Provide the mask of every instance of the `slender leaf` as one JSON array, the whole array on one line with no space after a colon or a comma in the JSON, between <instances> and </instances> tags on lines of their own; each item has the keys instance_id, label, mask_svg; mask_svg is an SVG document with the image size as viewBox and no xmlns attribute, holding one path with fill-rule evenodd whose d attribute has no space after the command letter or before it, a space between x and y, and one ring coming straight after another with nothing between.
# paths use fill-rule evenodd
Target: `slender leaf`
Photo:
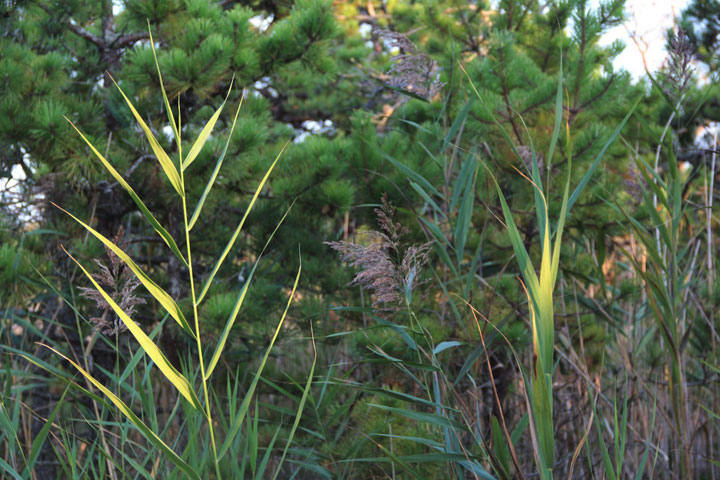
<instances>
[{"instance_id":1,"label":"slender leaf","mask_svg":"<svg viewBox=\"0 0 720 480\"><path fill-rule=\"evenodd\" d=\"M192 229L197 220L208 195L211 189L214 184L220 169L222 165L229 147L241 106L243 102L245 94L245 89L243 93L231 126L225 146L204 189L200 199L197 204L190 220L188 228Z\"/></svg>"},{"instance_id":2,"label":"slender leaf","mask_svg":"<svg viewBox=\"0 0 720 480\"><path fill-rule=\"evenodd\" d=\"M447 428L464 430L464 426L459 423L440 415L426 413L383 405L370 403L368 406L372 407L406 417L421 423L425 423Z\"/></svg>"},{"instance_id":3,"label":"slender leaf","mask_svg":"<svg viewBox=\"0 0 720 480\"><path fill-rule=\"evenodd\" d=\"M92 228L74 215L53 203L59 209L72 218L100 241L118 257L130 268L150 294L158 301L186 332L195 337L194 333L183 314L180 308L168 293L158 286L127 254L111 241Z\"/></svg>"},{"instance_id":4,"label":"slender leaf","mask_svg":"<svg viewBox=\"0 0 720 480\"><path fill-rule=\"evenodd\" d=\"M433 353L436 355L443 351L448 349L451 348L462 345L462 342L454 341L444 341L439 344L433 349Z\"/></svg>"},{"instance_id":5,"label":"slender leaf","mask_svg":"<svg viewBox=\"0 0 720 480\"><path fill-rule=\"evenodd\" d=\"M202 412L203 410L197 397L189 381L172 366L165 356L157 346L145 333L117 304L110 295L106 293L89 272L71 255L63 248L66 253L78 266L92 283L95 288L102 296L136 339L148 355L155 363L168 380L173 384L180 394L188 400L192 406Z\"/></svg>"},{"instance_id":6,"label":"slender leaf","mask_svg":"<svg viewBox=\"0 0 720 480\"><path fill-rule=\"evenodd\" d=\"M313 361L311 367L301 399L299 403L298 409L284 449L276 470L273 480L276 479L280 471L285 458L301 419L305 404L307 400L311 387L317 360L317 351L315 347L314 338L313 340L313 353L314 351Z\"/></svg>"},{"instance_id":7,"label":"slender leaf","mask_svg":"<svg viewBox=\"0 0 720 480\"><path fill-rule=\"evenodd\" d=\"M214 278L235 242L241 231L247 218L266 183L270 175L284 151L291 141L287 141L267 171L257 188L240 222L226 246L216 264L205 283L196 302L199 305L207 293L211 285Z\"/></svg>"},{"instance_id":8,"label":"slender leaf","mask_svg":"<svg viewBox=\"0 0 720 480\"><path fill-rule=\"evenodd\" d=\"M555 121L552 135L546 158L548 172L550 170L558 137L559 136L562 120L562 103L563 81L562 56L560 56L560 66L558 74L558 86L556 94L555 111Z\"/></svg>"},{"instance_id":9,"label":"slender leaf","mask_svg":"<svg viewBox=\"0 0 720 480\"><path fill-rule=\"evenodd\" d=\"M26 477L30 477L37 459L42 447L43 446L53 424L55 418L60 409L63 405L65 397L68 391L67 387L57 402L51 414L48 418L38 434L35 437L32 442L31 450L27 460L27 464L23 473Z\"/></svg>"},{"instance_id":10,"label":"slender leaf","mask_svg":"<svg viewBox=\"0 0 720 480\"><path fill-rule=\"evenodd\" d=\"M195 159L202 149L210 135L227 101L231 91L234 79L234 76L224 101L207 122L201 131L182 164L182 169L186 170Z\"/></svg>"},{"instance_id":11,"label":"slender leaf","mask_svg":"<svg viewBox=\"0 0 720 480\"><path fill-rule=\"evenodd\" d=\"M132 188L117 171L71 121L65 117L66 119L82 138L117 182L126 190L138 207L148 221L162 238L175 255L187 266L187 262L184 258L172 236L167 231L158 221L145 205Z\"/></svg>"},{"instance_id":12,"label":"slender leaf","mask_svg":"<svg viewBox=\"0 0 720 480\"><path fill-rule=\"evenodd\" d=\"M591 177L605 153L610 146L617 137L622 129L633 114L637 107L644 98L644 96L641 96L630 109L624 118L613 132L589 168L576 187L569 199L567 210L569 211L577 200L589 181Z\"/></svg>"},{"instance_id":13,"label":"slender leaf","mask_svg":"<svg viewBox=\"0 0 720 480\"><path fill-rule=\"evenodd\" d=\"M1 470L12 478L16 480L24 480L24 478L11 466L4 460L0 457L0 470Z\"/></svg>"},{"instance_id":14,"label":"slender leaf","mask_svg":"<svg viewBox=\"0 0 720 480\"><path fill-rule=\"evenodd\" d=\"M168 119L172 128L177 146L179 151L181 151L181 139L180 132L176 124L168 98L164 87L164 83L160 69L156 51L155 49L154 40L152 36L151 28L149 19L147 20L150 43L158 75L159 81ZM179 104L178 106L178 116L180 113Z\"/></svg>"},{"instance_id":15,"label":"slender leaf","mask_svg":"<svg viewBox=\"0 0 720 480\"><path fill-rule=\"evenodd\" d=\"M298 286L302 269L302 262L301 262L287 303L285 309L262 359L251 383L240 406L239 410L233 419L225 441L218 453L218 459L221 459L228 451L233 444L233 440L239 431L250 404L260 377L284 322Z\"/></svg>"},{"instance_id":16,"label":"slender leaf","mask_svg":"<svg viewBox=\"0 0 720 480\"><path fill-rule=\"evenodd\" d=\"M154 446L158 448L182 471L190 478L200 480L200 476L158 436L141 420L135 414L123 401L79 365L52 347L42 344L45 347L54 352L71 364L112 402L141 432Z\"/></svg>"},{"instance_id":17,"label":"slender leaf","mask_svg":"<svg viewBox=\"0 0 720 480\"><path fill-rule=\"evenodd\" d=\"M274 444L282 428L282 425L278 425L275 433L267 447L260 464L257 469L255 476L255 480L261 480L266 477L264 477L265 470L271 455Z\"/></svg>"},{"instance_id":18,"label":"slender leaf","mask_svg":"<svg viewBox=\"0 0 720 480\"><path fill-rule=\"evenodd\" d=\"M259 264L260 260L271 241L289 213L292 207L292 205L286 212L269 237L257 258L247 279L243 285L232 311L227 319L226 323L208 367L205 376L206 381L210 377L222 354L225 344L245 298L249 287Z\"/></svg>"},{"instance_id":19,"label":"slender leaf","mask_svg":"<svg viewBox=\"0 0 720 480\"><path fill-rule=\"evenodd\" d=\"M452 144L452 141L457 134L461 127L464 123L474 103L474 97L467 100L462 110L458 114L454 120L444 139L442 147L440 153L443 153L448 146Z\"/></svg>"},{"instance_id":20,"label":"slender leaf","mask_svg":"<svg viewBox=\"0 0 720 480\"><path fill-rule=\"evenodd\" d=\"M442 210L432 198L423 190L421 186L411 180L409 183L412 188L433 208L434 212L439 213L441 216L446 217L445 213Z\"/></svg>"},{"instance_id":21,"label":"slender leaf","mask_svg":"<svg viewBox=\"0 0 720 480\"><path fill-rule=\"evenodd\" d=\"M137 111L129 99L117 83L112 76L109 76L125 100L136 120L145 134L152 149L168 179L178 194L183 198L185 194L181 179L177 169L168 155L163 149L148 126Z\"/></svg>"},{"instance_id":22,"label":"slender leaf","mask_svg":"<svg viewBox=\"0 0 720 480\"><path fill-rule=\"evenodd\" d=\"M473 209L475 197L475 181L478 169L476 163L476 167L472 173L466 184L464 193L461 201L456 226L454 232L455 246L458 264L460 265L464 258L465 245L467 240L468 235L473 213Z\"/></svg>"},{"instance_id":23,"label":"slender leaf","mask_svg":"<svg viewBox=\"0 0 720 480\"><path fill-rule=\"evenodd\" d=\"M403 163L397 160L377 146L371 145L375 152L387 160L408 178L423 187L424 190L436 196L441 197L440 193L437 190L430 182L421 175Z\"/></svg>"}]
</instances>

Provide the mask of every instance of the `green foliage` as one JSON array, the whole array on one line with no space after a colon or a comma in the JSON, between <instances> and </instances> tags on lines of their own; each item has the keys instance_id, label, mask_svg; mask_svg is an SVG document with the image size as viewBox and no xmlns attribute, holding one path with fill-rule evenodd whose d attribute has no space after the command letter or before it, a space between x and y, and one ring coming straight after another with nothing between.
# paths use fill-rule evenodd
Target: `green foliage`
<instances>
[{"instance_id":1,"label":"green foliage","mask_svg":"<svg viewBox=\"0 0 720 480\"><path fill-rule=\"evenodd\" d=\"M717 82L702 83L686 60L694 57L715 78L713 2L693 1L681 20L694 51L679 49L676 35L668 66L639 83L612 65L623 44L600 45L602 34L624 20L623 1L502 2L305 1L287 3L154 0L6 3L0 6L0 202L0 470L11 478L150 478L174 475L176 466L206 478L428 478L631 477L712 476L717 456L717 276L712 149L695 149L697 129L715 118ZM129 243L121 262L138 276L138 305L130 322L91 302L82 294L109 261L105 248L122 225ZM406 232L398 245L377 240L383 224L374 212L384 194L397 209L393 222ZM378 255L347 268L325 242L344 242ZM378 291L358 276L383 281L378 271L395 275L383 284L396 303L373 309ZM108 334L94 328L100 319L130 326L136 336ZM420 269L402 256L413 247L429 249L428 262ZM74 367L35 343L46 344L75 363ZM298 245L302 253L303 280L292 290L300 264ZM78 261L73 263L58 246L62 243ZM281 336L273 319L285 318Z\"/></svg>"}]
</instances>

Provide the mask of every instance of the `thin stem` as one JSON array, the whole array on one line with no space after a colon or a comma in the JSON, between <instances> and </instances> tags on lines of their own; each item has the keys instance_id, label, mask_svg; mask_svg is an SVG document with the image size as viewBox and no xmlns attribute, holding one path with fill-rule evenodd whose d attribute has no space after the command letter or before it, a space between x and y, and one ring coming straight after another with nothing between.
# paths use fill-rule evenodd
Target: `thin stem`
<instances>
[{"instance_id":1,"label":"thin stem","mask_svg":"<svg viewBox=\"0 0 720 480\"><path fill-rule=\"evenodd\" d=\"M180 162L179 166L181 181L181 186L183 190L182 202L185 237L187 249L187 259L189 274L189 279L191 290L191 295L195 325L195 330L198 352L198 358L200 365L206 413L207 417L214 461L216 476L217 480L221 479L212 417L206 377L199 323L199 319L197 305L192 263L191 245L189 236L190 232L188 221L187 202L185 194L184 175L182 164L182 152L180 139L178 141Z\"/></svg>"}]
</instances>

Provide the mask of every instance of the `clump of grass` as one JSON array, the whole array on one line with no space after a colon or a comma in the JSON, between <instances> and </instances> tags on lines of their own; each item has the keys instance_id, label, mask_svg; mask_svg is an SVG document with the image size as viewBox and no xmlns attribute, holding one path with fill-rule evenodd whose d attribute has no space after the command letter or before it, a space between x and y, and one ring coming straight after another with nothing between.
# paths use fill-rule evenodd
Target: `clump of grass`
<instances>
[{"instance_id":1,"label":"clump of grass","mask_svg":"<svg viewBox=\"0 0 720 480\"><path fill-rule=\"evenodd\" d=\"M191 231L200 217L203 207L221 168L240 109L241 101L233 121L227 143L194 210L190 210L186 193L186 171L202 150L222 112L228 97L211 117L189 149L184 148L179 106L177 119L165 92L161 72L155 55L155 61L162 91L162 97L177 147L177 156L174 160L162 147L151 130L117 83L118 89L145 135L156 158L182 207L183 222L180 228L184 238L178 242L155 217L129 184L74 124L70 123L109 173L129 194L149 224L186 269L192 315L188 318L177 302L150 277L128 254L120 238L109 239L69 212L65 212L105 246L112 266L108 267L99 262L100 274L92 274L68 252L68 256L75 262L93 287L82 289L83 295L95 301L104 312L97 323L105 330L114 333L127 329L146 354L182 399L188 427L195 430L189 443L197 448L179 452L158 433L155 412L144 412L155 420L150 423L114 392L91 374L87 365L82 366L53 347L46 346L77 369L91 386L101 392L141 433L149 443L187 477L196 479L213 477L221 479L223 470L237 472L237 459L229 453L241 444L257 446L257 414L254 424L245 422L258 382L287 314L298 285L301 273L299 268L283 313L244 397L238 398L237 384L231 389L229 411L222 411L210 381L211 377L223 354L229 334L236 320L259 261L259 256L238 296L214 349L203 343L202 323L198 310L215 276L233 247L253 207L285 148L280 151L260 182L241 220L203 285L197 285L193 270ZM133 307L142 301L133 292L138 285L143 286L190 338L196 342L197 356L181 373L168 359L153 338L132 320ZM275 465L277 477L295 432L312 377L312 372L305 388L302 402L279 464ZM210 456L209 461L197 461L208 453L197 441L197 435L204 430L209 438ZM267 457L259 462L253 461L250 466L257 478L262 478L268 466ZM157 460L148 457L140 462L124 455L122 456L141 472L145 463ZM239 438L245 426L245 438ZM124 374L114 377L120 379L128 375ZM36 362L35 358L27 356L30 361ZM155 52L151 35L150 44ZM179 247L184 242L185 251Z\"/></svg>"},{"instance_id":2,"label":"clump of grass","mask_svg":"<svg viewBox=\"0 0 720 480\"><path fill-rule=\"evenodd\" d=\"M555 461L555 433L553 419L553 386L555 335L554 304L555 287L558 275L563 230L570 210L581 194L611 143L615 140L637 106L639 100L617 127L570 195L570 174L572 162L569 126L566 129L566 151L568 155L567 175L559 213L554 231L550 223L548 200L549 177L544 185L540 172L538 157L531 140L529 147L517 149L502 125L495 119L496 124L522 165L530 164L530 177L517 170L532 186L534 193L534 203L540 240L540 267L538 272L534 267L514 218L499 184L488 167L487 170L495 185L512 247L522 275L523 288L527 296L532 336L532 365L521 369L528 398L528 410L536 465L541 479L552 480ZM553 132L547 153L544 157L548 176L563 122L563 72L560 68L555 104L555 119ZM482 101L481 95L466 75L477 98Z\"/></svg>"}]
</instances>

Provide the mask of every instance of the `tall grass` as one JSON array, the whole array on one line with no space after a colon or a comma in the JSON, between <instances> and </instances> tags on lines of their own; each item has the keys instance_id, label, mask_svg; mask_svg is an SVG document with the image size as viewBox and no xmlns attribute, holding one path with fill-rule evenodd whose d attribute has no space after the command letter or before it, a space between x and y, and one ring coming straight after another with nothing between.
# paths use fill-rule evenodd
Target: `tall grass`
<instances>
[{"instance_id":1,"label":"tall grass","mask_svg":"<svg viewBox=\"0 0 720 480\"><path fill-rule=\"evenodd\" d=\"M195 207L186 198L186 172L207 141L226 104L217 109L188 150L182 141L182 126L163 88L162 96L176 143L176 155L166 153L126 96L122 94L150 144L182 210L182 226L163 227L121 175L76 127L92 152L131 197L151 227L187 270L188 313L125 251L74 214L63 211L120 260L167 313L150 334L132 320L82 263L69 256L141 346L103 374L109 385L91 374L89 348L65 356L62 344L37 331L44 345L82 374L78 380L47 362L27 344L3 346L4 392L0 406L1 471L10 478L31 478L44 445L66 444L56 455L67 478L156 478L182 474L191 478L283 478L288 458L294 465L291 478L471 478L475 479L552 478L698 478L717 463L717 362L712 283L714 278L712 217L714 162L705 183L704 207L694 203L696 174L686 175L679 166L670 125L659 135L653 166L623 138L636 160L645 190L638 210L604 199L632 228L637 248L623 248L612 267L623 271L644 294L626 300L617 284L605 280L606 244L581 245L582 233L567 228L572 210L635 112L636 102L609 137L573 189L571 183L573 145L563 103L565 88L560 70L554 100L554 119L543 172L528 129L529 161L498 120L494 124L526 171L517 170L530 192L539 245L526 241L498 178L481 151L461 149L464 126L473 106L484 102L477 89L446 130L435 153L423 145L443 173L438 185L386 152L376 149L405 179L424 204L422 211L410 203L401 213L417 222L436 258L430 261L424 278L434 298L426 301L416 289L423 263L385 258L382 273L397 277L388 294L399 303L390 311L368 307L333 307L334 316L360 314L371 326L339 331L337 325L312 348L310 373L305 381L270 379L262 375L298 286L299 270L281 317L255 371L227 378L226 392L219 392L217 372L262 254L256 260L215 345L207 345L199 309L281 155L274 160L258 186L245 213L203 284L193 274L192 235L229 149L227 142ZM478 192L487 184L485 195L498 197L503 224L518 268L521 297L509 299L510 313L499 319L472 304L477 284L497 293L482 275L484 230L478 246L473 248L473 217L479 212ZM43 427L28 440L28 415L21 402L24 388L42 380L17 362L18 355L61 379L60 400L42 417ZM195 345L195 357L183 355L180 368L169 361L156 338L166 322L175 322ZM90 400L82 421L97 435L88 443L77 429L57 427L70 395L80 390ZM588 250L597 262L597 277L579 282L572 271L580 250ZM567 161L562 195L552 193L550 173L563 141ZM599 364L589 367L585 328L588 315L608 336L594 340ZM527 320L528 348L507 338L505 326ZM519 380L499 378L499 352L504 351ZM253 399L261 383L285 401L263 404ZM261 418L260 407L293 419L289 428ZM444 320L446 306L465 338L449 338ZM6 308L4 320L32 330L32 321ZM169 412L159 408L168 385L173 389ZM119 352L120 348L100 334L92 338ZM362 355L352 356L350 339L362 348ZM650 350L662 352L659 364L648 358ZM387 264L411 266L400 275ZM318 357L328 365L315 377ZM69 296L53 291L73 306L74 289ZM563 382L578 390L570 397ZM707 262L702 262L702 244L707 248ZM491 275L503 278L506 266ZM478 330L467 328L469 316ZM74 310L78 325L85 319ZM168 231L181 231L180 240ZM127 421L113 421L118 413ZM240 394L245 379L250 386Z\"/></svg>"},{"instance_id":2,"label":"tall grass","mask_svg":"<svg viewBox=\"0 0 720 480\"><path fill-rule=\"evenodd\" d=\"M146 370L155 365L179 397L191 435L190 444L196 451L178 451L164 440L154 411L143 411L143 417L150 413L150 423L136 414L132 406L121 399L120 390L135 388L121 383L129 371L110 376L118 381L115 391L91 374L87 364L64 355L57 346L44 345L73 366L86 380L87 386L83 389L97 401L104 402L92 393L98 391L141 433L144 438L180 471L189 478L223 478L223 472L234 472L237 459L232 452L242 443L247 448L257 448L257 414L253 423L246 420L256 388L271 351L283 324L299 283L301 272L299 268L285 308L245 395L237 401L237 384L230 405L221 405L214 394L211 378L223 354L231 330L237 318L262 255L258 256L214 347L203 343L202 321L197 311L210 287L216 274L227 258L260 194L278 161L285 146L272 163L259 184L240 222L202 285L198 284L193 269L191 231L202 214L202 209L222 166L242 102L235 114L226 145L202 194L191 213L186 194L186 171L202 150L222 112L227 100L215 111L188 150L184 147L179 104L176 118L164 88L161 72L155 55L155 62L162 91L162 97L177 148L177 155L174 159L164 150L147 124L117 83L115 85L144 133L157 160L182 207L183 222L180 229L184 238L176 240L156 218L122 176L75 125L68 121L109 173L129 194L149 224L187 270L186 282L192 313L188 318L175 299L164 290L121 248L75 215L58 207L115 255L128 267L152 297L196 344L197 357L180 371L171 363L155 341L119 306L117 301L82 264L66 251L68 255L138 343L141 349L128 366L144 360ZM304 388L303 401L299 404L297 417L274 475L278 474L297 426L312 378L312 373ZM249 462L255 478L266 478L268 455L263 460ZM121 457L141 473L146 463L157 461L149 457L139 461L121 450ZM154 403L152 393L156 386L151 383L145 385L146 393L137 392L151 410ZM55 415L63 403L62 398L35 442L42 444ZM210 458L203 461L203 446L197 441L206 435L210 449ZM109 461L107 472L114 476L113 453L106 448L104 453ZM25 355L26 359L50 371L56 371L33 356ZM3 408L0 417L6 425L13 425L9 415ZM31 470L37 448L33 450L26 467ZM76 463L68 461L72 472ZM137 355L143 351L147 359Z\"/></svg>"},{"instance_id":3,"label":"tall grass","mask_svg":"<svg viewBox=\"0 0 720 480\"><path fill-rule=\"evenodd\" d=\"M546 156L548 175L544 186L539 170L537 155L530 137L531 153L531 169L529 177L517 170L532 186L534 193L534 203L540 240L540 265L539 273L533 265L514 218L499 184L490 170L488 171L496 187L510 241L523 278L523 289L527 296L531 325L533 354L530 368L522 368L523 379L529 399L529 410L533 446L538 473L542 479L552 480L555 461L555 433L553 419L553 384L555 335L554 298L559 266L563 229L571 208L580 196L610 145L616 138L634 111L634 106L612 134L576 187L570 195L570 174L572 166L572 149L570 131L566 128L567 175L556 225L553 230L549 217L548 190L550 181L549 174L563 122L563 75L560 68L555 103L555 118L553 131ZM495 119L496 124L522 164L523 158L500 123ZM471 82L472 89L478 99L482 101L481 95Z\"/></svg>"}]
</instances>

